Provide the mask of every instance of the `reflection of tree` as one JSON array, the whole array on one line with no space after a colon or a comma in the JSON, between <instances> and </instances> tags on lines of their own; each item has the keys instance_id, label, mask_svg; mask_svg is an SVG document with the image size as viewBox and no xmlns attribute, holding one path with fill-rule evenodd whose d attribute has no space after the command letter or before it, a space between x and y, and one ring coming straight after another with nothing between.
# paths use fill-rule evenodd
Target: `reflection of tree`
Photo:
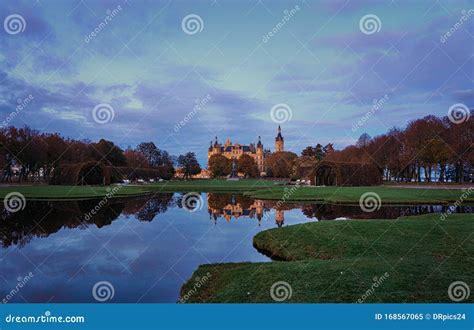
<instances>
[{"instance_id":1,"label":"reflection of tree","mask_svg":"<svg viewBox=\"0 0 474 330\"><path fill-rule=\"evenodd\" d=\"M231 204L235 205L240 204L244 208L248 209L254 203L254 199L246 197L242 194L222 193L208 193L208 207L214 209L223 209L226 205Z\"/></svg>"},{"instance_id":2,"label":"reflection of tree","mask_svg":"<svg viewBox=\"0 0 474 330\"><path fill-rule=\"evenodd\" d=\"M141 208L134 214L136 218L141 221L145 221L149 222L153 220L157 214L164 213L166 212L168 208L172 205L173 199L173 194L159 194L161 195L156 195L150 198L146 198L143 203Z\"/></svg>"},{"instance_id":3,"label":"reflection of tree","mask_svg":"<svg viewBox=\"0 0 474 330\"><path fill-rule=\"evenodd\" d=\"M86 228L89 224L94 224L99 228L111 224L120 214L124 206L123 202L108 202L98 209L95 215L90 214L91 211L99 204L100 200L85 200L83 201L45 202L39 201L28 201L24 210L13 213L11 213L2 208L2 219L0 222L0 238L1 244L5 247L13 245L25 246L33 237L46 237L53 233L57 232L62 228ZM85 216L89 213L90 217Z\"/></svg>"},{"instance_id":4,"label":"reflection of tree","mask_svg":"<svg viewBox=\"0 0 474 330\"><path fill-rule=\"evenodd\" d=\"M331 220L340 217L344 217L356 219L395 219L402 216L407 216L418 215L437 212L445 212L448 208L445 206L427 205L405 206L383 206L379 209L372 212L364 212L359 205L318 204L312 204L310 205L304 205L302 209L302 213L309 218L316 218L320 220ZM459 207L455 212L465 212L467 207Z\"/></svg>"}]
</instances>

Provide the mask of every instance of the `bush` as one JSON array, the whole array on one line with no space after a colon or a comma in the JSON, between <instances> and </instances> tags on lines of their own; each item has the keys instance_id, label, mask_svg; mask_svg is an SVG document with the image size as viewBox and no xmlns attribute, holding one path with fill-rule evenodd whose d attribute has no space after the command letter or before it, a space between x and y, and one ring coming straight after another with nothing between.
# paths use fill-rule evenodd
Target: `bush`
<instances>
[{"instance_id":1,"label":"bush","mask_svg":"<svg viewBox=\"0 0 474 330\"><path fill-rule=\"evenodd\" d=\"M63 164L56 166L53 170L49 183L53 185L109 185L111 177L108 168L101 163L92 161L92 162L77 163L71 164Z\"/></svg>"}]
</instances>

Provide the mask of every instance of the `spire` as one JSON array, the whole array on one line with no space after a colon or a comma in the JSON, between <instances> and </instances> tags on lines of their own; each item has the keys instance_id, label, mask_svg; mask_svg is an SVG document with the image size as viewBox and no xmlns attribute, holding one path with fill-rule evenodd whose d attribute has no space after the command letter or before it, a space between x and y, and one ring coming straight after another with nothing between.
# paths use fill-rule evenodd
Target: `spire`
<instances>
[{"instance_id":1,"label":"spire","mask_svg":"<svg viewBox=\"0 0 474 330\"><path fill-rule=\"evenodd\" d=\"M263 146L261 142L261 138L262 137L258 136L258 140L257 147L259 148Z\"/></svg>"},{"instance_id":2,"label":"spire","mask_svg":"<svg viewBox=\"0 0 474 330\"><path fill-rule=\"evenodd\" d=\"M215 136L215 140L214 147L217 147L218 145L218 141L217 136Z\"/></svg>"},{"instance_id":3,"label":"spire","mask_svg":"<svg viewBox=\"0 0 474 330\"><path fill-rule=\"evenodd\" d=\"M278 129L278 133L275 139L277 141L283 141L283 137L281 133L281 128L279 124Z\"/></svg>"}]
</instances>

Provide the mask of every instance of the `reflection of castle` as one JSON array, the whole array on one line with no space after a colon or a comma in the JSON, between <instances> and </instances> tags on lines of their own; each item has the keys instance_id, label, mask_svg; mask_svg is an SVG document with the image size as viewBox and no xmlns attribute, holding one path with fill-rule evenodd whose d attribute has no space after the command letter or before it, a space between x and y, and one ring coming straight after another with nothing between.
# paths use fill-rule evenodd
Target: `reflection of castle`
<instances>
[{"instance_id":1,"label":"reflection of castle","mask_svg":"<svg viewBox=\"0 0 474 330\"><path fill-rule=\"evenodd\" d=\"M210 144L208 151L208 161L211 156L216 154L220 154L224 156L229 159L240 158L241 155L246 154L254 158L260 172L265 172L265 166L264 162L266 157L270 152L270 150L265 150L259 135L257 144L252 143L249 145L242 145L238 143L233 144L228 138L224 145L220 144L215 136L215 142ZM278 152L284 151L284 139L281 133L281 128L279 125L278 129L278 133L275 139L275 151Z\"/></svg>"},{"instance_id":2,"label":"reflection of castle","mask_svg":"<svg viewBox=\"0 0 474 330\"><path fill-rule=\"evenodd\" d=\"M223 217L228 223L232 218L237 219L241 217L256 218L260 223L262 219L266 218L269 214L273 214L273 212L264 213L270 209L271 209L271 205L267 205L266 201L260 200L253 200L242 197L244 196L239 196L224 194L216 194L208 193L207 197L208 201L208 211L211 219L214 219L215 223L219 217ZM284 210L275 210L275 222L280 228L284 223ZM218 200L223 197L227 197L226 199Z\"/></svg>"}]
</instances>

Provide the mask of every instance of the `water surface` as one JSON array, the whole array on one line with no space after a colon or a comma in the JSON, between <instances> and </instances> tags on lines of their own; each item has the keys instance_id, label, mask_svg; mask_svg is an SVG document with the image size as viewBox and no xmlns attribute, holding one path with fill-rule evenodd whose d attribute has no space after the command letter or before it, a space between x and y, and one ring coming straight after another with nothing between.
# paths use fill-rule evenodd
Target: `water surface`
<instances>
[{"instance_id":1,"label":"water surface","mask_svg":"<svg viewBox=\"0 0 474 330\"><path fill-rule=\"evenodd\" d=\"M200 264L228 262L265 262L270 260L252 247L252 237L261 230L306 222L353 218L365 219L370 218L392 219L404 215L412 215L446 211L446 206L432 206L382 207L373 213L365 213L359 207L328 204L286 204L277 210L275 202L250 199L238 194L201 194L202 203L196 205L190 210L183 207L182 194L161 194L134 198L111 200L104 204L99 200L66 201L62 202L27 201L25 209L11 214L3 209L0 221L0 301L8 296L7 302L96 302L91 294L95 282L106 281L112 283L115 293L111 302L177 302L182 285ZM472 212L472 207L458 207L454 212ZM10 293L21 281L25 282L15 294ZM30 272L33 276L26 283L25 278Z\"/></svg>"}]
</instances>

